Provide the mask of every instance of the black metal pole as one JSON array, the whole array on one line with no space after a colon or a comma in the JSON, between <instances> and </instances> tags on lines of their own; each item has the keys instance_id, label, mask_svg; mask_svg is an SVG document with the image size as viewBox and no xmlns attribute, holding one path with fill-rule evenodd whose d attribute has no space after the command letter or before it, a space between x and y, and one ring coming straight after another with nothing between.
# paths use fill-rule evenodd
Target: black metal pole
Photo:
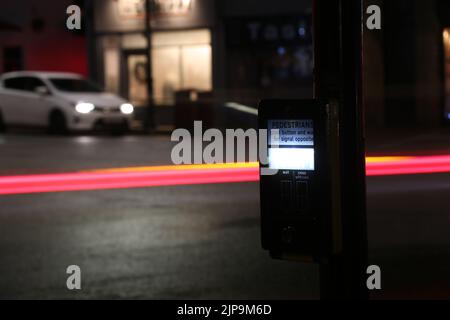
<instances>
[{"instance_id":1,"label":"black metal pole","mask_svg":"<svg viewBox=\"0 0 450 320\"><path fill-rule=\"evenodd\" d=\"M99 84L100 80L98 74L98 70L96 52L96 43L94 25L95 27L94 20L95 22L94 9L94 5L93 0L86 0L85 3L85 21L88 55L88 68L89 78Z\"/></svg>"},{"instance_id":2,"label":"black metal pole","mask_svg":"<svg viewBox=\"0 0 450 320\"><path fill-rule=\"evenodd\" d=\"M147 85L148 103L146 117L145 122L145 128L151 130L155 128L155 121L154 112L155 114L153 99L153 88L152 65L152 56L151 49L152 51L151 35L152 31L151 24L151 0L145 0L145 36L147 40L147 46L146 50L147 60Z\"/></svg>"},{"instance_id":3,"label":"black metal pole","mask_svg":"<svg viewBox=\"0 0 450 320\"><path fill-rule=\"evenodd\" d=\"M366 208L365 151L364 123L363 110L362 87L363 9L362 0L314 0L315 66L315 98L338 99L340 108L341 191L343 238L343 250L341 255L335 257L330 263L320 266L321 292L321 299L352 299L363 300L368 299L368 290L366 286L366 270L368 266L368 254Z\"/></svg>"}]
</instances>

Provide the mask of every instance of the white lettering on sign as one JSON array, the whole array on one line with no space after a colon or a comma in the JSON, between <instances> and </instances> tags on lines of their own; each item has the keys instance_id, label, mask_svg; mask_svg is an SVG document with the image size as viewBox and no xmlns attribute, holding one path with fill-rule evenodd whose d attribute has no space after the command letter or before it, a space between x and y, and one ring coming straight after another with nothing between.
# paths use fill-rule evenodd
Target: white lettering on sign
<instances>
[{"instance_id":1,"label":"white lettering on sign","mask_svg":"<svg viewBox=\"0 0 450 320\"><path fill-rule=\"evenodd\" d=\"M281 40L289 41L293 41L297 38L304 39L307 35L307 30L305 24L298 27L294 24L290 24L288 23L280 25L272 24L265 24L258 22L254 21L247 24L247 27L251 41L255 42L260 41L266 41L273 42Z\"/></svg>"},{"instance_id":2,"label":"white lettering on sign","mask_svg":"<svg viewBox=\"0 0 450 320\"><path fill-rule=\"evenodd\" d=\"M133 19L143 18L145 15L145 0L118 0L117 4L118 8L119 14L122 18Z\"/></svg>"},{"instance_id":3,"label":"white lettering on sign","mask_svg":"<svg viewBox=\"0 0 450 320\"><path fill-rule=\"evenodd\" d=\"M192 8L193 4L193 0L150 0L150 9L152 14L157 15L175 15L173 16L187 14ZM118 6L119 15L123 18L130 19L140 19L144 18L145 14L145 0L117 0Z\"/></svg>"},{"instance_id":4,"label":"white lettering on sign","mask_svg":"<svg viewBox=\"0 0 450 320\"><path fill-rule=\"evenodd\" d=\"M153 13L163 15L180 15L187 14L192 8L193 0L151 0L152 9Z\"/></svg>"},{"instance_id":5,"label":"white lettering on sign","mask_svg":"<svg viewBox=\"0 0 450 320\"><path fill-rule=\"evenodd\" d=\"M282 38L287 40L291 40L295 39L296 35L296 31L294 26L292 25L283 25L281 29Z\"/></svg>"},{"instance_id":6,"label":"white lettering on sign","mask_svg":"<svg viewBox=\"0 0 450 320\"><path fill-rule=\"evenodd\" d=\"M251 22L248 26L250 34L251 40L253 41L257 41L259 36L259 31L261 27L261 24L256 22L252 23Z\"/></svg>"},{"instance_id":7,"label":"white lettering on sign","mask_svg":"<svg viewBox=\"0 0 450 320\"><path fill-rule=\"evenodd\" d=\"M267 25L264 31L264 38L269 41L276 41L278 38L279 40L279 35L278 28L274 25Z\"/></svg>"}]
</instances>

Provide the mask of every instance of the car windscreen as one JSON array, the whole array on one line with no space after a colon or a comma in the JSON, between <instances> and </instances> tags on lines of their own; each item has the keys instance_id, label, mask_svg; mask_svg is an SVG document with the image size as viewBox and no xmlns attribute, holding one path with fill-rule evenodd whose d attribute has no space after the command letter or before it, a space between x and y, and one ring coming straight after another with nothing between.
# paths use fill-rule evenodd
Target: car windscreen
<instances>
[{"instance_id":1,"label":"car windscreen","mask_svg":"<svg viewBox=\"0 0 450 320\"><path fill-rule=\"evenodd\" d=\"M102 92L101 88L94 84L86 80L82 79L55 78L51 78L50 81L56 89L66 92Z\"/></svg>"}]
</instances>

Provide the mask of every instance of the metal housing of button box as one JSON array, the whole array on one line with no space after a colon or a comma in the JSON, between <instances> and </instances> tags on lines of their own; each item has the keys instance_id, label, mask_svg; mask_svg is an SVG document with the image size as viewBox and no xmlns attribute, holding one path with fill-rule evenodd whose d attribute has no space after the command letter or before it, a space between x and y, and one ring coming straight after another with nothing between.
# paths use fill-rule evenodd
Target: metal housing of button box
<instances>
[{"instance_id":1,"label":"metal housing of button box","mask_svg":"<svg viewBox=\"0 0 450 320\"><path fill-rule=\"evenodd\" d=\"M267 130L270 137L269 121L312 121L313 127L314 170L278 170L278 174L270 175L261 175L260 180L262 244L264 249L268 250L273 258L279 259L325 263L334 255L338 255L342 249L342 231L340 209L339 181L340 177L338 104L330 101L316 100L263 100L259 106L259 128ZM270 168L269 164L261 164L261 170Z\"/></svg>"}]
</instances>

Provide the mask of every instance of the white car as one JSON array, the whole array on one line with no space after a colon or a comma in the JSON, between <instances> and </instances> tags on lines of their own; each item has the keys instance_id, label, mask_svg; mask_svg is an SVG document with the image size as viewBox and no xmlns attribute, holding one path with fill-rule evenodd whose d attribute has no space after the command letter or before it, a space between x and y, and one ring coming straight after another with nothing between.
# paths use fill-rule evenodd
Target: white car
<instances>
[{"instance_id":1,"label":"white car","mask_svg":"<svg viewBox=\"0 0 450 320\"><path fill-rule=\"evenodd\" d=\"M47 127L53 133L63 133L70 131L88 130L106 128L125 130L129 128L133 119L134 107L125 100L113 94L104 92L95 85L79 75L67 73L51 72L14 72L3 74L0 78L0 130L9 125L21 125L41 127Z\"/></svg>"}]
</instances>

